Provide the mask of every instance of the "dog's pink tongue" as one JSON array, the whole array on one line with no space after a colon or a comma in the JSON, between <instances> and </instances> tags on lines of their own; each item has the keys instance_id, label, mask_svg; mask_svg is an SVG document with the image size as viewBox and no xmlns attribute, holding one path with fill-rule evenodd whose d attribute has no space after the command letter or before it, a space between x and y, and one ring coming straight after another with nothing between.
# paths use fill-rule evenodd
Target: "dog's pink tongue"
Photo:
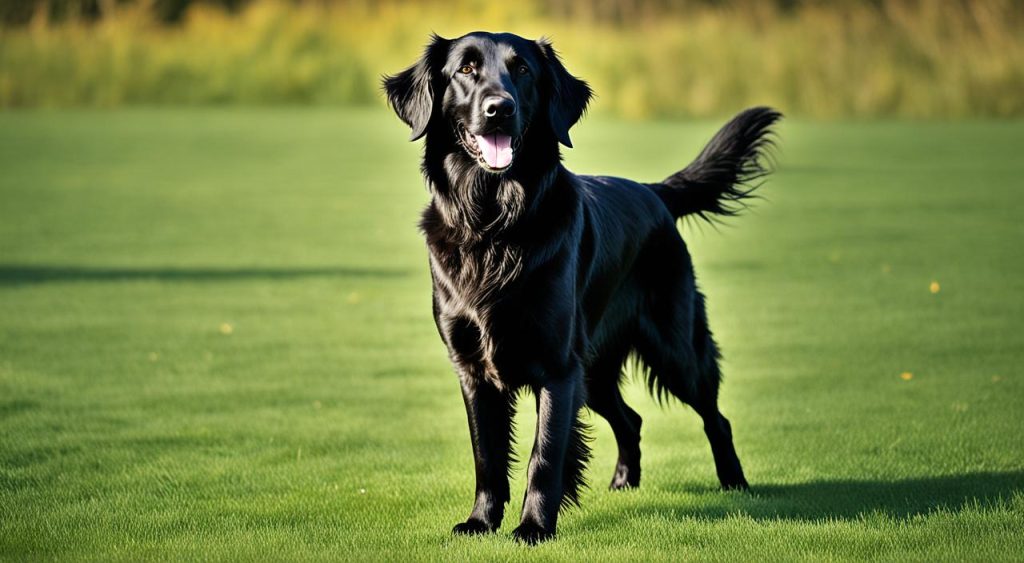
<instances>
[{"instance_id":1,"label":"dog's pink tongue","mask_svg":"<svg viewBox=\"0 0 1024 563\"><path fill-rule=\"evenodd\" d=\"M510 136L501 134L490 134L485 136L477 135L475 137L480 148L485 161L491 168L505 168L511 163L513 155Z\"/></svg>"}]
</instances>

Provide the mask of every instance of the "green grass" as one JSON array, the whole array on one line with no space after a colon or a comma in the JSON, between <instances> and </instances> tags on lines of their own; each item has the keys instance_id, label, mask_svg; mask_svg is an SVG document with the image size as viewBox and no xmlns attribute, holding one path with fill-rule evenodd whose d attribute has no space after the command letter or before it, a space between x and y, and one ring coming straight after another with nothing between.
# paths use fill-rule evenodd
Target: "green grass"
<instances>
[{"instance_id":1,"label":"green grass","mask_svg":"<svg viewBox=\"0 0 1024 563\"><path fill-rule=\"evenodd\" d=\"M684 407L658 408L635 381L627 387L628 400L644 417L644 483L638 491L608 493L615 444L605 422L595 419L595 455L582 508L562 516L558 540L531 550L510 541L524 484L519 466L508 518L500 534L482 539L452 538L448 529L467 514L472 501L472 461L458 387L431 322L425 250L414 223L427 197L417 172L418 149L396 118L381 111L231 109L0 113L0 559L571 559L575 560L1020 559L1024 545L1024 264L1023 123L785 123L779 167L755 211L717 230L685 228L725 357L723 399L754 494L719 493L698 418ZM629 124L591 119L579 125L566 161L573 169L656 180L686 164L719 123ZM524 413L519 436L530 436L533 418Z\"/></svg>"}]
</instances>

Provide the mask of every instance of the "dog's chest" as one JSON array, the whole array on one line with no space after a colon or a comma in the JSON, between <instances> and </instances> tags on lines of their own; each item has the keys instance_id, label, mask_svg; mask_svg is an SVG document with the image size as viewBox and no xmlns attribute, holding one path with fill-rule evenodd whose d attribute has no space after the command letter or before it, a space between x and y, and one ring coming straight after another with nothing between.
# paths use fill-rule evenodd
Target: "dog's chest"
<instances>
[{"instance_id":1,"label":"dog's chest","mask_svg":"<svg viewBox=\"0 0 1024 563\"><path fill-rule=\"evenodd\" d=\"M435 281L452 307L477 309L483 307L496 300L523 274L523 254L521 248L514 245L494 243L476 245L431 245L431 263Z\"/></svg>"},{"instance_id":2,"label":"dog's chest","mask_svg":"<svg viewBox=\"0 0 1024 563\"><path fill-rule=\"evenodd\" d=\"M524 312L524 307L516 304L516 289L523 275L522 250L511 246L490 245L486 247L431 249L431 259L438 326L443 334L453 361L460 366L463 376L488 380L499 388L518 385L508 378L519 370L505 370L499 358L500 341L508 342L508 338L496 338L498 334L508 333L510 320Z\"/></svg>"}]
</instances>

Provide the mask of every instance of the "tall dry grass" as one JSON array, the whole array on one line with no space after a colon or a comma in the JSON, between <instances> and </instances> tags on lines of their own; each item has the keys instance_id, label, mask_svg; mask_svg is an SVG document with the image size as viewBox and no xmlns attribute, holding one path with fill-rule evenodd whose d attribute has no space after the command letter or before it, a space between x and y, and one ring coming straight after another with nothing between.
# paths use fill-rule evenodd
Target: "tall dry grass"
<instances>
[{"instance_id":1,"label":"tall dry grass","mask_svg":"<svg viewBox=\"0 0 1024 563\"><path fill-rule=\"evenodd\" d=\"M54 25L39 16L26 28L0 29L0 106L113 106L125 104L271 104L276 103L379 104L378 76L410 64L431 31L450 37L475 29L507 30L531 37L550 35L573 71L591 82L599 94L593 112L629 117L718 115L749 104L770 103L791 114L813 117L939 117L1018 116L1024 114L1024 4L1017 1L878 0L872 3L807 3L788 10L753 0L709 7L702 4L668 13L645 10L615 24L588 11L585 2L569 2L574 9L557 16L542 0L511 2L468 0L422 3L351 1L340 4L286 3L258 0L234 16L203 5L192 9L179 26L161 26L143 5L116 7L97 23L67 21Z\"/></svg>"}]
</instances>

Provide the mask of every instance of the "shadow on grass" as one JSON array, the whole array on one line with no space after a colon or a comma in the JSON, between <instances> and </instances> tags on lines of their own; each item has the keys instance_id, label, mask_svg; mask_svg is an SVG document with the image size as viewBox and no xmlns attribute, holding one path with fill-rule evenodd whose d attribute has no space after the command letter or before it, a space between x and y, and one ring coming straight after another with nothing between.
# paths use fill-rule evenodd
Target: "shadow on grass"
<instances>
[{"instance_id":1,"label":"shadow on grass","mask_svg":"<svg viewBox=\"0 0 1024 563\"><path fill-rule=\"evenodd\" d=\"M0 264L0 286L35 284L54 282L95 282L148 280L170 282L212 282L258 280L283 280L316 277L370 278L396 278L409 276L410 272L402 270L349 267L267 268L178 268L170 267L148 268L123 268L103 267Z\"/></svg>"},{"instance_id":2,"label":"shadow on grass","mask_svg":"<svg viewBox=\"0 0 1024 563\"><path fill-rule=\"evenodd\" d=\"M959 509L968 503L976 503L981 506L991 506L1024 490L1024 471L1010 472L991 472L885 481L815 481L806 483L785 485L765 485L754 489L754 497L764 512L758 516L771 517L809 519L836 518L855 518L865 514L880 512L898 518L905 518L930 512L938 508Z\"/></svg>"},{"instance_id":3,"label":"shadow on grass","mask_svg":"<svg viewBox=\"0 0 1024 563\"><path fill-rule=\"evenodd\" d=\"M721 519L731 515L744 515L759 520L794 520L798 521L853 520L864 516L880 514L897 519L904 519L929 513L937 509L946 509L957 512L968 506L982 508L992 507L1009 500L1016 494L1024 493L1024 471L992 472L886 481L873 480L861 481L826 480L795 484L766 484L752 487L752 493L725 493L712 489L688 490L702 495L690 506L679 506L668 499L647 505L641 504L631 508L631 514L677 520L692 518ZM597 525L608 518L607 514L595 518Z\"/></svg>"}]
</instances>

